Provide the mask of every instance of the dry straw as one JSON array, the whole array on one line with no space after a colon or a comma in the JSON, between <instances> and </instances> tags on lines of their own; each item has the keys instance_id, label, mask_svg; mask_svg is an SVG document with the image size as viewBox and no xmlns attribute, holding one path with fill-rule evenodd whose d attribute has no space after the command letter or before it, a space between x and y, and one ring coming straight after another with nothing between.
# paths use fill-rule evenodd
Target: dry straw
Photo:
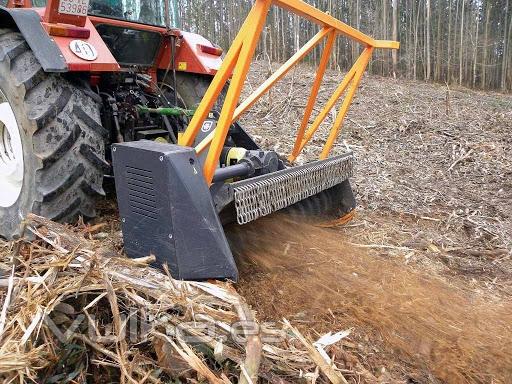
<instances>
[{"instance_id":1,"label":"dry straw","mask_svg":"<svg viewBox=\"0 0 512 384\"><path fill-rule=\"evenodd\" d=\"M168 382L177 378L194 382L227 383L251 383L262 382L282 383L304 381L344 383L345 379L328 356L329 346L316 347L287 322L279 328L259 327L252 311L227 282L185 282L172 279L170 275L148 266L153 257L136 260L127 259L103 244L85 237L91 230L66 227L33 215L28 218L27 230L36 236L34 241L20 240L16 246L9 245L8 255L1 259L3 269L11 263L10 275L0 278L2 309L0 317L0 379L4 382L94 382L151 383Z\"/></svg>"}]
</instances>

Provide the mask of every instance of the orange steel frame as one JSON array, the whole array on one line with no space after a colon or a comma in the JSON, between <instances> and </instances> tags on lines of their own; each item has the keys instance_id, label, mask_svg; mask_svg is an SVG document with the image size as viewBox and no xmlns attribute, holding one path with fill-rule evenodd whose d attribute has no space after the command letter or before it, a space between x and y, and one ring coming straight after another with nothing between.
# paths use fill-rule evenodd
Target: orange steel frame
<instances>
[{"instance_id":1,"label":"orange steel frame","mask_svg":"<svg viewBox=\"0 0 512 384\"><path fill-rule=\"evenodd\" d=\"M326 38L326 41L302 121L297 133L294 146L288 161L293 162L310 140L328 114L351 84L319 158L327 158L338 135L355 93L375 48L398 49L400 44L394 41L376 40L351 27L310 5L298 0L255 0L255 3L226 55L222 64L195 113L189 125L180 140L181 145L192 146L200 129L227 81L231 79L216 128L194 148L199 153L209 148L203 170L206 181L211 184L230 125L235 121L293 67L318 44ZM253 56L269 10L272 5L284 8L321 26L321 30L244 101L237 108L237 104L246 79ZM364 46L364 50L308 129L308 123L316 101L318 93L337 35L350 37Z\"/></svg>"}]
</instances>

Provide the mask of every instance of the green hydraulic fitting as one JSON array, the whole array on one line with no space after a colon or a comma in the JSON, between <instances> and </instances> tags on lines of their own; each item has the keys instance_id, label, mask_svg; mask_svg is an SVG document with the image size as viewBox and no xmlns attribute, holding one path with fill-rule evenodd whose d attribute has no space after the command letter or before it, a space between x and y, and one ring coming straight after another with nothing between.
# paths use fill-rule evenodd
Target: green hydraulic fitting
<instances>
[{"instance_id":1,"label":"green hydraulic fitting","mask_svg":"<svg viewBox=\"0 0 512 384\"><path fill-rule=\"evenodd\" d=\"M195 109L193 110L186 109L178 107L167 107L153 108L149 108L138 104L137 108L140 113L152 113L169 116L185 116L190 117L194 115Z\"/></svg>"}]
</instances>

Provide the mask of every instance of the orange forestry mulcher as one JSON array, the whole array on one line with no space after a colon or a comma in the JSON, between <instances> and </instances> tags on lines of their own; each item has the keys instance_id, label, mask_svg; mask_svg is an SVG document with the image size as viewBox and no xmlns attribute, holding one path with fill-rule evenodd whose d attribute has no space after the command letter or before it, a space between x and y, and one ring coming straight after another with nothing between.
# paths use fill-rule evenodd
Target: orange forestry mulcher
<instances>
[{"instance_id":1,"label":"orange forestry mulcher","mask_svg":"<svg viewBox=\"0 0 512 384\"><path fill-rule=\"evenodd\" d=\"M103 179L114 176L126 252L131 258L155 254L158 263L167 263L174 277L184 279L237 278L237 269L222 228L223 223L236 222L241 225L281 209L324 218L347 220L355 209L355 200L349 183L353 162L352 153L329 157L353 97L375 48L398 49L398 42L375 40L300 0L257 0L223 60L221 49L202 36L179 30L176 0L0 0L0 86L0 235L8 239L21 235L23 218L30 212L61 221L95 216L95 199L103 193ZM292 152L287 158L259 147L237 122L240 116L317 45L324 41L323 52L301 124L298 128ZM319 32L245 100L238 102L270 6L282 7L319 25ZM309 123L331 52L339 34L353 39L363 46L362 54L317 116ZM299 166L292 164L343 95L341 106L318 161Z\"/></svg>"}]
</instances>

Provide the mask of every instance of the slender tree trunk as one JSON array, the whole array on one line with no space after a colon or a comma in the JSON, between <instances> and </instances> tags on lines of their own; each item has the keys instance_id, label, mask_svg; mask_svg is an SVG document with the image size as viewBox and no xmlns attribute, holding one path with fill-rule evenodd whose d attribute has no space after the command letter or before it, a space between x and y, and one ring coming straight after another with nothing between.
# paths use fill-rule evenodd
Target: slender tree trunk
<instances>
[{"instance_id":1,"label":"slender tree trunk","mask_svg":"<svg viewBox=\"0 0 512 384\"><path fill-rule=\"evenodd\" d=\"M398 40L398 0L393 0L392 7L393 7L392 22L392 39L396 41ZM393 77L396 78L397 68L397 50L392 50L392 59L393 73Z\"/></svg>"},{"instance_id":2,"label":"slender tree trunk","mask_svg":"<svg viewBox=\"0 0 512 384\"><path fill-rule=\"evenodd\" d=\"M359 29L359 6L360 8L359 0L354 1L356 2L349 2L350 6L352 7L351 10L352 15L353 19L352 18L352 23L355 27L355 28ZM356 41L352 41L351 44L351 61L354 62L357 58L359 54L359 45Z\"/></svg>"},{"instance_id":3,"label":"slender tree trunk","mask_svg":"<svg viewBox=\"0 0 512 384\"><path fill-rule=\"evenodd\" d=\"M479 33L479 22L478 18L475 19L476 23L475 41L474 43L473 64L473 73L472 86L474 87L476 86L477 70L478 47L478 45L479 39L478 41Z\"/></svg>"},{"instance_id":4,"label":"slender tree trunk","mask_svg":"<svg viewBox=\"0 0 512 384\"><path fill-rule=\"evenodd\" d=\"M441 9L438 10L437 24L436 41L436 51L435 62L434 77L434 81L439 81L441 77L442 54L441 36L442 30L441 26L442 20L443 10L441 6L441 0L439 3Z\"/></svg>"},{"instance_id":5,"label":"slender tree trunk","mask_svg":"<svg viewBox=\"0 0 512 384\"><path fill-rule=\"evenodd\" d=\"M503 92L506 88L507 70L508 48L509 43L508 28L507 24L508 22L509 4L509 0L507 0L506 3L504 22L503 52L501 72L501 82L500 87Z\"/></svg>"},{"instance_id":6,"label":"slender tree trunk","mask_svg":"<svg viewBox=\"0 0 512 384\"><path fill-rule=\"evenodd\" d=\"M293 29L294 45L294 52L297 52L300 48L300 29L299 31L300 20L298 15L294 15L293 21L294 21L293 25Z\"/></svg>"},{"instance_id":7,"label":"slender tree trunk","mask_svg":"<svg viewBox=\"0 0 512 384\"><path fill-rule=\"evenodd\" d=\"M431 80L430 79L431 71L431 58L430 37L430 0L426 0L425 7L426 5L426 76L425 76L427 81Z\"/></svg>"},{"instance_id":8,"label":"slender tree trunk","mask_svg":"<svg viewBox=\"0 0 512 384\"><path fill-rule=\"evenodd\" d=\"M360 27L360 17L361 19L360 12L360 0L356 0L356 27L359 31ZM357 50L356 56L353 58L355 59L357 58L359 54L359 50Z\"/></svg>"},{"instance_id":9,"label":"slender tree trunk","mask_svg":"<svg viewBox=\"0 0 512 384\"><path fill-rule=\"evenodd\" d=\"M281 31L282 37L280 53L281 51L281 62L284 62L287 55L287 48L289 45L287 39L287 37L289 33L289 29L288 18L284 10L280 9L281 18L281 22L282 26Z\"/></svg>"},{"instance_id":10,"label":"slender tree trunk","mask_svg":"<svg viewBox=\"0 0 512 384\"><path fill-rule=\"evenodd\" d=\"M456 54L458 48L460 48L458 40L459 40L458 32L460 32L460 16L459 12L460 8L460 0L456 0L455 11L455 19L453 27L454 28L453 39L453 45L454 63L458 62L457 53ZM458 75L456 75L456 71L454 70L453 69L452 74L453 79L452 80L456 78L458 79ZM458 83L458 80L455 80L456 83Z\"/></svg>"},{"instance_id":11,"label":"slender tree trunk","mask_svg":"<svg viewBox=\"0 0 512 384\"><path fill-rule=\"evenodd\" d=\"M484 42L482 64L481 87L483 90L486 86L487 65L488 57L488 49L489 41L488 36L491 7L491 3L489 1L486 5L486 13L484 31Z\"/></svg>"},{"instance_id":12,"label":"slender tree trunk","mask_svg":"<svg viewBox=\"0 0 512 384\"><path fill-rule=\"evenodd\" d=\"M452 50L451 44L452 24L452 2L453 1L449 0L449 4L448 29L447 55L447 61L446 80L447 84L450 84L451 80L451 60L452 54L451 50Z\"/></svg>"},{"instance_id":13,"label":"slender tree trunk","mask_svg":"<svg viewBox=\"0 0 512 384\"><path fill-rule=\"evenodd\" d=\"M390 0L383 0L382 3L382 23L383 33L382 37L383 39L387 39L388 33L387 35L388 25L387 21L388 11L388 1ZM386 49L383 53L382 72L383 75L386 75L388 71L387 66L387 60L389 56L388 57L389 53Z\"/></svg>"},{"instance_id":14,"label":"slender tree trunk","mask_svg":"<svg viewBox=\"0 0 512 384\"><path fill-rule=\"evenodd\" d=\"M410 52L412 52L411 45L411 37L412 35L411 30L412 24L411 11L410 13L411 5L410 7L411 0L405 0L404 17L405 24L404 37L404 41L406 49L401 52L401 56L406 60L405 66L405 70L404 68L406 78L410 80L411 74L411 70L410 72L411 64L411 57ZM405 55L402 53L405 52Z\"/></svg>"},{"instance_id":15,"label":"slender tree trunk","mask_svg":"<svg viewBox=\"0 0 512 384\"><path fill-rule=\"evenodd\" d=\"M464 33L463 35L464 25L464 16L465 4L465 0L462 0L461 13L461 17L460 36L459 57L459 85L462 85L463 73L463 39Z\"/></svg>"},{"instance_id":16,"label":"slender tree trunk","mask_svg":"<svg viewBox=\"0 0 512 384\"><path fill-rule=\"evenodd\" d=\"M338 66L338 51L336 48L336 46L335 45L333 51L332 49L331 58L332 56L331 65L332 69L336 69ZM328 5L328 10L331 15L333 15L333 0L329 0Z\"/></svg>"},{"instance_id":17,"label":"slender tree trunk","mask_svg":"<svg viewBox=\"0 0 512 384\"><path fill-rule=\"evenodd\" d=\"M511 64L512 62L512 50L511 48L512 42L511 43L512 38L512 12L510 12L511 14L509 22L507 44L507 51L508 53L507 62L505 74L505 91L507 87L506 83L509 76L509 72L511 72L510 75L512 76ZM511 83L511 88L512 86L512 81L508 82ZM510 6L509 9L510 11Z\"/></svg>"},{"instance_id":18,"label":"slender tree trunk","mask_svg":"<svg viewBox=\"0 0 512 384\"><path fill-rule=\"evenodd\" d=\"M418 33L419 17L420 13L419 6L418 6L416 11L417 11L415 24L414 35L414 45L413 66L413 77L415 81L417 78L417 57L418 37Z\"/></svg>"}]
</instances>

